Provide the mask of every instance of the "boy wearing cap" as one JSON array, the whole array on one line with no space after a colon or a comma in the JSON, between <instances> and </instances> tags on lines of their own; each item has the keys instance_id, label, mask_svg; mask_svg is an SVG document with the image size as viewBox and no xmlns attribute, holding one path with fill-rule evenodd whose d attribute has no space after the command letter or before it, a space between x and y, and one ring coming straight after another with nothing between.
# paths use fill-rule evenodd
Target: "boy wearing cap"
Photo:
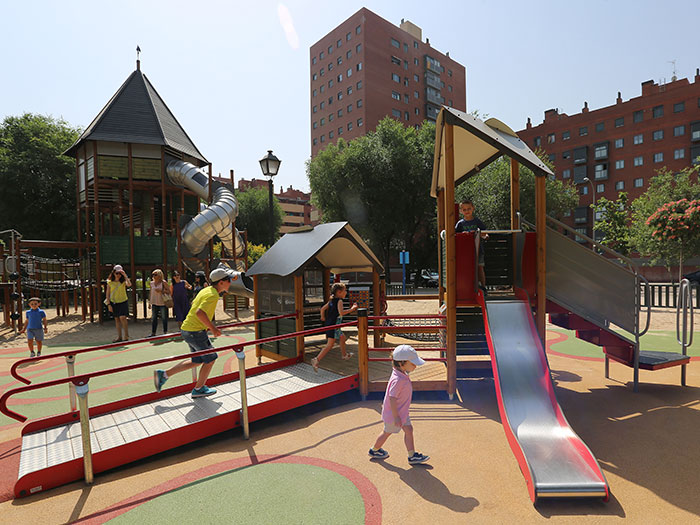
<instances>
[{"instance_id":1,"label":"boy wearing cap","mask_svg":"<svg viewBox=\"0 0 700 525\"><path fill-rule=\"evenodd\" d=\"M188 314L181 326L181 334L184 341L189 345L191 352L196 352L213 347L206 330L211 330L212 334L217 337L222 333L212 322L219 297L223 296L229 289L234 271L221 267L214 270L209 274L211 285L204 288L198 293L191 306ZM191 362L183 361L167 370L154 370L154 382L156 390L160 392L167 379L174 374L197 367L201 366L195 386L191 393L192 398L206 397L215 394L217 390L204 385L218 356L215 352L203 355L192 357Z\"/></svg>"},{"instance_id":2,"label":"boy wearing cap","mask_svg":"<svg viewBox=\"0 0 700 525\"><path fill-rule=\"evenodd\" d=\"M377 439L374 446L368 451L371 459L384 459L389 457L389 453L381 448L391 434L399 433L403 428L404 434L404 440L408 453L408 462L412 465L421 464L429 461L429 456L415 452L413 429L409 415L409 410L412 397L412 385L408 374L426 362L418 356L415 349L408 345L398 345L392 353L393 365L392 374L388 383L382 409L382 419L384 423L384 430Z\"/></svg>"}]
</instances>

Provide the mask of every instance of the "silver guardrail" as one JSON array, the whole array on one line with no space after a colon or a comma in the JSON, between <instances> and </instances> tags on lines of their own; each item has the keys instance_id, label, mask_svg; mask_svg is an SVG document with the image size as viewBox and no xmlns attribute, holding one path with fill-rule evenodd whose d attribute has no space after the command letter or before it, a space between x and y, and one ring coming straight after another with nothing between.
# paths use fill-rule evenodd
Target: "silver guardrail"
<instances>
[{"instance_id":1,"label":"silver guardrail","mask_svg":"<svg viewBox=\"0 0 700 525\"><path fill-rule=\"evenodd\" d=\"M677 341L681 346L683 355L687 356L687 348L691 346L693 341L694 325L693 288L688 279L682 279L680 283L679 292L679 297L677 306L676 327L676 335ZM686 365L681 365L681 382L682 386L686 386Z\"/></svg>"}]
</instances>

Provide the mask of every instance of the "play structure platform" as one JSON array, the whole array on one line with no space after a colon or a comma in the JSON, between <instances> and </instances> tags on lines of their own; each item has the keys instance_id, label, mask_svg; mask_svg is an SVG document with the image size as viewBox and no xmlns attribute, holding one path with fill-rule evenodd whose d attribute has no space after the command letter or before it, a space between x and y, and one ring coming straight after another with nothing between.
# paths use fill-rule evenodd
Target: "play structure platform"
<instances>
[{"instance_id":1,"label":"play structure platform","mask_svg":"<svg viewBox=\"0 0 700 525\"><path fill-rule=\"evenodd\" d=\"M97 473L240 426L242 417L240 383L237 372L216 378L210 382L218 391L212 397L192 399L189 394L192 385L188 384L90 409L90 432L93 472ZM21 497L84 478L84 465L80 423L73 412L29 423L24 427L18 479L14 488L15 497ZM357 376L344 376L322 369L316 373L311 366L296 359L290 359L253 368L248 373L246 379L249 421L256 421L357 387Z\"/></svg>"}]
</instances>

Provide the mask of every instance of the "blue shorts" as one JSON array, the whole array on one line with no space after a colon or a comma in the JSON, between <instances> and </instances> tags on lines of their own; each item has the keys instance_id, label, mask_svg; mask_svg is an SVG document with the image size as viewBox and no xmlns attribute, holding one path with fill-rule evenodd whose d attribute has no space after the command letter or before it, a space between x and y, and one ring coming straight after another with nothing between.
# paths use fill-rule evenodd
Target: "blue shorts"
<instances>
[{"instance_id":1,"label":"blue shorts","mask_svg":"<svg viewBox=\"0 0 700 525\"><path fill-rule=\"evenodd\" d=\"M182 330L181 333L183 339L188 345L191 352L196 352L207 349L214 348L209 339L206 330L191 332ZM193 357L192 356L191 361L199 364L212 362L218 358L218 353L211 353Z\"/></svg>"},{"instance_id":2,"label":"blue shorts","mask_svg":"<svg viewBox=\"0 0 700 525\"><path fill-rule=\"evenodd\" d=\"M26 332L27 336L27 340L31 340L34 339L37 341L43 341L44 337L44 332L43 328L39 328L33 329L27 328Z\"/></svg>"},{"instance_id":3,"label":"blue shorts","mask_svg":"<svg viewBox=\"0 0 700 525\"><path fill-rule=\"evenodd\" d=\"M341 329L339 328L331 328L325 332L327 340L328 339L334 339L339 340L340 338L343 334ZM343 321L342 317L338 317L336 322L340 325Z\"/></svg>"}]
</instances>

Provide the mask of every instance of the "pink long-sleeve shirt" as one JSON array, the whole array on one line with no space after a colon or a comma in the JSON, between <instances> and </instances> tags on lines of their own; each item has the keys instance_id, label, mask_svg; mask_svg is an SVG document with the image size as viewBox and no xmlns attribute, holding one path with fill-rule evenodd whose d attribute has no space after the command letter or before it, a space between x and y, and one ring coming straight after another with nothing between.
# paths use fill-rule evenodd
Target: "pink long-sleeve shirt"
<instances>
[{"instance_id":1,"label":"pink long-sleeve shirt","mask_svg":"<svg viewBox=\"0 0 700 525\"><path fill-rule=\"evenodd\" d=\"M383 404L382 415L382 419L385 423L394 424L394 415L391 408L390 399L392 397L396 398L397 411L403 425L408 420L410 404L412 399L412 384L408 374L397 370L393 368L388 384Z\"/></svg>"}]
</instances>

